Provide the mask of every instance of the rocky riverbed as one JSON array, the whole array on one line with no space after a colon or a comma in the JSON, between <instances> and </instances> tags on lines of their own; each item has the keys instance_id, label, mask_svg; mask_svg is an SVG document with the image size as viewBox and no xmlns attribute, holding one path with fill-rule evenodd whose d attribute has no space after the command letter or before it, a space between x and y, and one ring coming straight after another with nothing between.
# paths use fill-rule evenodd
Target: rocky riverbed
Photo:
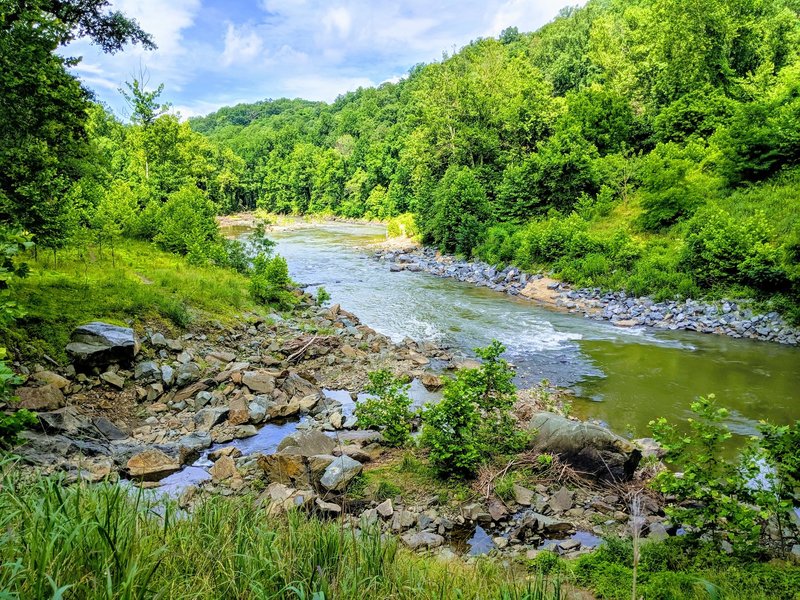
<instances>
[{"instance_id":1,"label":"rocky riverbed","mask_svg":"<svg viewBox=\"0 0 800 600\"><path fill-rule=\"evenodd\" d=\"M791 326L776 312L758 314L742 302L729 300L712 303L692 300L657 302L647 297L632 297L623 292L604 292L598 288L584 289L573 289L568 284L551 279L541 274L528 274L514 267L498 269L486 263L465 261L449 255L443 255L434 249L408 246L404 248L379 249L374 255L376 259L388 263L390 271L423 271L439 277L447 277L528 299L573 313L581 313L587 318L608 321L620 327L644 326L672 330L686 330L794 345L800 344L800 329Z\"/></svg>"},{"instance_id":2,"label":"rocky riverbed","mask_svg":"<svg viewBox=\"0 0 800 600\"><path fill-rule=\"evenodd\" d=\"M340 518L347 528L379 527L416 551L474 554L490 552L532 558L544 548L570 556L592 550L601 535L625 535L631 524L631 497L641 496L642 513L636 516L646 536L661 538L677 530L665 517L660 498L644 488L652 467L637 469L641 456L655 452L647 443L634 444L604 428L551 413L534 390L520 391L515 411L519 424L532 432L530 449L514 460L538 472L534 479L515 483L510 492L499 498L492 482L503 473L479 473L469 494L457 500L448 496L447 487L434 481L410 491L399 480L388 496L352 491L364 473L402 464L407 456L383 446L379 432L359 430L351 408L370 371L385 368L414 380L417 391L439 389L444 371L478 365L431 343L406 340L398 344L368 327L339 306L319 307L305 294L298 309L290 316L247 314L236 324L206 323L180 333L155 324L134 329L93 322L76 329L67 350L72 362L64 368L16 365L29 379L19 390L22 407L38 412L39 428L24 433L24 443L15 451L32 476L60 471L68 482L120 481L175 498L186 510L208 495L250 494L267 511L305 510L324 518Z\"/></svg>"}]
</instances>

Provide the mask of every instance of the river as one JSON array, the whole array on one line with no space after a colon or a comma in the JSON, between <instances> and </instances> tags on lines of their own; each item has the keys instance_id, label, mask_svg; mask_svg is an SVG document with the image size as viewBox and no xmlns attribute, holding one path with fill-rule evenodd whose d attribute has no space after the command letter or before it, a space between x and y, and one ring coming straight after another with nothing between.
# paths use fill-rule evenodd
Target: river
<instances>
[{"instance_id":1,"label":"river","mask_svg":"<svg viewBox=\"0 0 800 600\"><path fill-rule=\"evenodd\" d=\"M713 392L730 411L729 423L737 434L750 435L761 418L780 424L800 417L800 348L687 332L672 332L642 328L626 329L574 315L562 313L493 290L417 272L390 272L387 264L377 261L362 247L385 238L385 229L379 226L332 223L270 233L277 244L277 251L287 259L292 278L299 283L324 286L336 304L358 315L361 321L398 342L407 336L417 340L432 340L465 353L496 338L508 348L506 356L517 368L519 385L530 386L544 379L572 390L576 397L573 414L606 422L614 431L642 437L648 434L647 422L659 416L680 420L689 415L688 406L695 397Z\"/></svg>"}]
</instances>

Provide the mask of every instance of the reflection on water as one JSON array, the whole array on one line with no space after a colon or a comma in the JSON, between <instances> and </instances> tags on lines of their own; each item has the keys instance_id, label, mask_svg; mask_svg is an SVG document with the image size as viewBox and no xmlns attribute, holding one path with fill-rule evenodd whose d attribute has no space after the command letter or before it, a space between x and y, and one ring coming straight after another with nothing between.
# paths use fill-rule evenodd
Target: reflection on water
<instances>
[{"instance_id":1,"label":"reflection on water","mask_svg":"<svg viewBox=\"0 0 800 600\"><path fill-rule=\"evenodd\" d=\"M738 433L750 434L758 420L764 418L781 423L800 417L800 349L696 333L658 331L646 328L623 329L575 315L559 313L510 296L473 285L413 272L390 273L387 265L373 259L358 247L384 238L385 229L374 226L332 224L273 234L279 252L287 259L293 279L326 287L334 302L357 314L366 324L398 341L407 336L417 340L433 340L465 352L498 338L507 348L507 358L518 367L518 383L529 386L545 378L558 385L572 387L580 397L574 410L579 416L600 419L616 430L646 436L648 422L656 417L685 418L690 402L699 395L713 393L731 410L731 423Z\"/></svg>"}]
</instances>

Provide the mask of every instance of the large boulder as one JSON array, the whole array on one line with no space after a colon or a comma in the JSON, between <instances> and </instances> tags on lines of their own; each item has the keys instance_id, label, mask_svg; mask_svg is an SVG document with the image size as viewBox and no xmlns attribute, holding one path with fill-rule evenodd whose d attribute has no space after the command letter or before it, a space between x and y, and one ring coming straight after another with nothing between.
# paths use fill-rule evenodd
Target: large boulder
<instances>
[{"instance_id":1,"label":"large boulder","mask_svg":"<svg viewBox=\"0 0 800 600\"><path fill-rule=\"evenodd\" d=\"M343 491L354 477L361 473L363 467L361 463L347 456L341 456L334 459L325 470L320 480L320 484L326 489L330 491Z\"/></svg>"},{"instance_id":2,"label":"large boulder","mask_svg":"<svg viewBox=\"0 0 800 600\"><path fill-rule=\"evenodd\" d=\"M139 348L134 332L131 328L121 327L100 322L93 322L76 328L71 335L71 342L66 346L66 350L76 367L85 369L95 367L103 368L113 363L131 364Z\"/></svg>"},{"instance_id":3,"label":"large boulder","mask_svg":"<svg viewBox=\"0 0 800 600\"><path fill-rule=\"evenodd\" d=\"M537 451L555 454L578 471L604 480L617 481L630 480L641 458L641 452L628 440L598 425L568 419L555 413L543 412L534 415L529 424L529 428L534 434L532 446Z\"/></svg>"}]
</instances>

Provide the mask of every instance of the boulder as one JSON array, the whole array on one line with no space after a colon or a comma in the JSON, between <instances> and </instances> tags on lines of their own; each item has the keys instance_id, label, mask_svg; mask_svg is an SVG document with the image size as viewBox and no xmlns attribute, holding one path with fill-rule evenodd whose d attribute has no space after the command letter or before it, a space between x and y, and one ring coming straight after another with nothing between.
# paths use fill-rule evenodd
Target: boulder
<instances>
[{"instance_id":1,"label":"boulder","mask_svg":"<svg viewBox=\"0 0 800 600\"><path fill-rule=\"evenodd\" d=\"M354 477L361 473L363 468L362 464L357 461L346 456L340 456L335 459L325 470L320 480L320 484L325 488L331 491L343 491Z\"/></svg>"},{"instance_id":2,"label":"boulder","mask_svg":"<svg viewBox=\"0 0 800 600\"><path fill-rule=\"evenodd\" d=\"M253 392L257 394L271 394L275 389L275 377L267 372L261 371L247 371L242 374L242 383Z\"/></svg>"},{"instance_id":3,"label":"boulder","mask_svg":"<svg viewBox=\"0 0 800 600\"><path fill-rule=\"evenodd\" d=\"M375 507L379 515L384 518L390 518L394 513L393 505L391 499L387 499Z\"/></svg>"},{"instance_id":4,"label":"boulder","mask_svg":"<svg viewBox=\"0 0 800 600\"><path fill-rule=\"evenodd\" d=\"M260 456L257 462L259 466L267 476L268 481L288 485L296 485L309 486L310 484L308 473L303 456L299 455L279 454Z\"/></svg>"},{"instance_id":5,"label":"boulder","mask_svg":"<svg viewBox=\"0 0 800 600\"><path fill-rule=\"evenodd\" d=\"M132 329L99 322L93 322L76 328L71 335L71 341L66 347L66 351L77 368L105 367L113 363L130 364L138 351L138 343Z\"/></svg>"},{"instance_id":6,"label":"boulder","mask_svg":"<svg viewBox=\"0 0 800 600\"><path fill-rule=\"evenodd\" d=\"M598 425L568 419L562 416L547 412L535 414L527 427L534 433L532 448L538 451L555 454L578 471L603 480L618 481L625 481L631 478L641 458L641 451L626 439Z\"/></svg>"},{"instance_id":7,"label":"boulder","mask_svg":"<svg viewBox=\"0 0 800 600\"><path fill-rule=\"evenodd\" d=\"M166 476L179 470L180 466L177 461L158 449L148 449L131 457L127 462L127 467L130 477L145 480L158 480Z\"/></svg>"},{"instance_id":8,"label":"boulder","mask_svg":"<svg viewBox=\"0 0 800 600\"><path fill-rule=\"evenodd\" d=\"M229 425L241 425L249 422L250 418L250 414L247 401L243 396L241 396L232 399L229 404L228 421Z\"/></svg>"},{"instance_id":9,"label":"boulder","mask_svg":"<svg viewBox=\"0 0 800 600\"><path fill-rule=\"evenodd\" d=\"M15 391L20 400L18 407L34 411L53 411L65 406L65 401L64 396L60 389L51 384L40 387L20 387Z\"/></svg>"},{"instance_id":10,"label":"boulder","mask_svg":"<svg viewBox=\"0 0 800 600\"><path fill-rule=\"evenodd\" d=\"M432 391L438 390L443 387L443 382L440 376L430 373L424 373L421 378L421 382L426 389Z\"/></svg>"},{"instance_id":11,"label":"boulder","mask_svg":"<svg viewBox=\"0 0 800 600\"><path fill-rule=\"evenodd\" d=\"M317 507L321 512L331 514L340 514L342 509L340 505L322 500L321 498L316 498L315 503Z\"/></svg>"},{"instance_id":12,"label":"boulder","mask_svg":"<svg viewBox=\"0 0 800 600\"><path fill-rule=\"evenodd\" d=\"M290 373L286 378L281 386L283 391L291 398L294 397L304 398L311 395L317 395L321 393L321 390L313 384L296 373Z\"/></svg>"},{"instance_id":13,"label":"boulder","mask_svg":"<svg viewBox=\"0 0 800 600\"><path fill-rule=\"evenodd\" d=\"M327 455L331 455L336 447L336 441L317 430L307 430L305 431L298 431L288 436L281 441L277 448L278 452L284 454L294 454L302 456Z\"/></svg>"}]
</instances>

